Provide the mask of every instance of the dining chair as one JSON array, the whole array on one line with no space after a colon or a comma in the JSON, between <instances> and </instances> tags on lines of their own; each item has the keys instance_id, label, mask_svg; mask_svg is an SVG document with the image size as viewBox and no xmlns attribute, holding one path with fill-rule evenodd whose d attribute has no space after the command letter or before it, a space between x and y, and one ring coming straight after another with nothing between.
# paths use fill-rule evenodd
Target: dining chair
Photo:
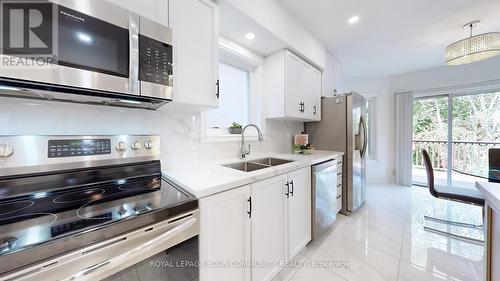
<instances>
[{"instance_id":1,"label":"dining chair","mask_svg":"<svg viewBox=\"0 0 500 281\"><path fill-rule=\"evenodd\" d=\"M489 182L493 182L500 183L500 175L499 177L500 169L500 148L490 148L488 152L489 171L488 180Z\"/></svg>"},{"instance_id":2,"label":"dining chair","mask_svg":"<svg viewBox=\"0 0 500 281\"><path fill-rule=\"evenodd\" d=\"M481 193L476 189L453 187L436 187L434 180L434 172L428 152L424 149L422 153L426 170L428 186L430 194L436 198L454 201L483 207L483 218L484 216L484 210L485 200ZM426 225L427 220L450 225L480 230L482 229L482 224L479 225L442 219L429 216L424 216L424 230L425 230L452 237L460 239L483 243L485 241L474 238L456 234L431 227Z\"/></svg>"}]
</instances>

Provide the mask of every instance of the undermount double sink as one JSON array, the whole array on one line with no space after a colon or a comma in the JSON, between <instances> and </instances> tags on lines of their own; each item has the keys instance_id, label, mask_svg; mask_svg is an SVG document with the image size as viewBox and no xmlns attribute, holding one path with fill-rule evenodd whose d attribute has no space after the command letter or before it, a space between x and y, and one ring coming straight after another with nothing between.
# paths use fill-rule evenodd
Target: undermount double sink
<instances>
[{"instance_id":1,"label":"undermount double sink","mask_svg":"<svg viewBox=\"0 0 500 281\"><path fill-rule=\"evenodd\" d=\"M250 172L271 167L277 166L285 164L292 162L295 162L292 160L288 160L276 158L263 158L261 159L260 159L245 161L234 163L223 165L222 166L242 171L246 172Z\"/></svg>"}]
</instances>

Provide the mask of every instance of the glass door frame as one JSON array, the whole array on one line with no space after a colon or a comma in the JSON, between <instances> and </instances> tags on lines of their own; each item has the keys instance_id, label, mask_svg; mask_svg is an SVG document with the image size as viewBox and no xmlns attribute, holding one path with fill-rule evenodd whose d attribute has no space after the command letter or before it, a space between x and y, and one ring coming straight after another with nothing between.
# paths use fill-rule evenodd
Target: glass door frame
<instances>
[{"instance_id":1,"label":"glass door frame","mask_svg":"<svg viewBox=\"0 0 500 281\"><path fill-rule=\"evenodd\" d=\"M446 178L447 187L453 187L453 181L452 177L453 171L453 132L453 98L456 97L473 95L478 94L484 94L491 93L500 92L500 88L491 88L493 89L476 90L468 91L453 93L453 90L447 91L448 93L431 94L427 95L422 95L417 97L413 97L413 101L421 99L426 99L447 97L448 110L447 123L448 121L447 148L447 168L446 166L447 180ZM412 177L412 185L427 185L422 182L415 182Z\"/></svg>"},{"instance_id":2,"label":"glass door frame","mask_svg":"<svg viewBox=\"0 0 500 281\"><path fill-rule=\"evenodd\" d=\"M448 129L447 140L447 155L446 159L447 163L446 171L447 175L446 182L447 186L451 186L451 175L452 171L449 167L452 160L452 146L449 144L452 143L452 126L450 126L452 121L452 109L451 94L433 94L429 95L416 97L413 97L413 101L425 99L440 98L447 97L447 120L448 124L447 129ZM412 179L412 184L419 186L427 186L427 182L417 182ZM413 122L412 124L412 134L413 132Z\"/></svg>"}]
</instances>

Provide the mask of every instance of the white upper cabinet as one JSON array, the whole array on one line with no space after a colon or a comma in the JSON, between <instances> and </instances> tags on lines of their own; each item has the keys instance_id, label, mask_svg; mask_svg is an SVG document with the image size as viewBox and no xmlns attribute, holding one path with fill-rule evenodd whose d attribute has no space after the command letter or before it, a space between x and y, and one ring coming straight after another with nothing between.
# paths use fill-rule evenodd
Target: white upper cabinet
<instances>
[{"instance_id":1,"label":"white upper cabinet","mask_svg":"<svg viewBox=\"0 0 500 281\"><path fill-rule=\"evenodd\" d=\"M217 4L210 0L169 0L169 26L173 29L174 60L174 86L173 103L185 105L191 105L203 107L218 107L218 51L217 51L219 32L219 16Z\"/></svg>"},{"instance_id":2,"label":"white upper cabinet","mask_svg":"<svg viewBox=\"0 0 500 281\"><path fill-rule=\"evenodd\" d=\"M300 82L301 80L303 84L301 86L303 105L303 117L308 120L318 121L321 120L321 116L320 112L321 106L321 72L312 66L303 61L301 71L302 72Z\"/></svg>"},{"instance_id":3,"label":"white upper cabinet","mask_svg":"<svg viewBox=\"0 0 500 281\"><path fill-rule=\"evenodd\" d=\"M331 97L335 94L344 91L342 87L342 81L343 75L342 64L333 56L327 52L326 55L326 67L323 73L323 87L322 96L327 97Z\"/></svg>"},{"instance_id":4,"label":"white upper cabinet","mask_svg":"<svg viewBox=\"0 0 500 281\"><path fill-rule=\"evenodd\" d=\"M318 121L322 120L321 119L321 103L322 81L322 73L316 69L313 69L313 78L312 76L313 84L313 92L316 93L320 93L318 94L314 94L313 98L311 103L313 112L312 114L313 116L313 120Z\"/></svg>"},{"instance_id":5,"label":"white upper cabinet","mask_svg":"<svg viewBox=\"0 0 500 281\"><path fill-rule=\"evenodd\" d=\"M319 121L321 117L320 113L321 83L321 72L311 65L288 50L283 50L266 57L264 67L264 83L263 90L266 101L266 118L273 118L293 119L307 121Z\"/></svg>"},{"instance_id":6,"label":"white upper cabinet","mask_svg":"<svg viewBox=\"0 0 500 281\"><path fill-rule=\"evenodd\" d=\"M312 80L312 67L306 62L302 61L300 65L299 72L299 98L301 105L301 113L303 118L311 118L312 112L312 107L311 102L314 98L312 92L313 85Z\"/></svg>"},{"instance_id":7,"label":"white upper cabinet","mask_svg":"<svg viewBox=\"0 0 500 281\"><path fill-rule=\"evenodd\" d=\"M283 115L286 115L290 117L301 118L302 116L302 96L301 89L302 85L300 80L301 70L303 68L301 60L297 57L291 53L287 52L285 54L285 74L284 81L280 80L275 81L278 83L283 83L284 88L283 94L283 98L286 103L284 109ZM281 117L280 111L278 107L277 112L277 116ZM267 87L268 83L264 86ZM268 106L272 106L269 103ZM268 117L274 117L273 115ZM280 95L281 98L281 92Z\"/></svg>"}]
</instances>

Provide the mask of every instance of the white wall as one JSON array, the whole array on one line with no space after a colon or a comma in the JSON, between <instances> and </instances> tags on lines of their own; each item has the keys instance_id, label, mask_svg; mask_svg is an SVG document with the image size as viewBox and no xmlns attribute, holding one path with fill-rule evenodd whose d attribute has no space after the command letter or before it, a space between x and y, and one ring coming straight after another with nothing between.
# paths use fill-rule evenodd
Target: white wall
<instances>
[{"instance_id":1,"label":"white wall","mask_svg":"<svg viewBox=\"0 0 500 281\"><path fill-rule=\"evenodd\" d=\"M0 98L0 135L102 135L131 134L159 134L161 138L162 164L164 168L179 167L190 167L196 164L201 164L212 160L239 156L240 142L212 143L200 143L200 113L175 111L166 106L157 111L151 111L135 109L126 109L103 106L99 106L5 98ZM285 152L290 150L294 134L302 132L303 124L299 122L285 121L267 121L266 126L265 142L251 141L253 153L265 153L271 151Z\"/></svg>"},{"instance_id":2,"label":"white wall","mask_svg":"<svg viewBox=\"0 0 500 281\"><path fill-rule=\"evenodd\" d=\"M289 12L276 0L225 0L260 24L286 43L296 52L304 57L321 69L325 68L325 54L326 49L324 44L318 39L306 28Z\"/></svg>"},{"instance_id":3,"label":"white wall","mask_svg":"<svg viewBox=\"0 0 500 281\"><path fill-rule=\"evenodd\" d=\"M108 0L107 1L131 11L140 15L148 18L164 25L168 26L168 0Z\"/></svg>"},{"instance_id":4,"label":"white wall","mask_svg":"<svg viewBox=\"0 0 500 281\"><path fill-rule=\"evenodd\" d=\"M405 91L412 91L468 84L500 79L500 56L483 61L459 66L444 66L427 70L399 75L391 77L391 87L394 92Z\"/></svg>"}]
</instances>

